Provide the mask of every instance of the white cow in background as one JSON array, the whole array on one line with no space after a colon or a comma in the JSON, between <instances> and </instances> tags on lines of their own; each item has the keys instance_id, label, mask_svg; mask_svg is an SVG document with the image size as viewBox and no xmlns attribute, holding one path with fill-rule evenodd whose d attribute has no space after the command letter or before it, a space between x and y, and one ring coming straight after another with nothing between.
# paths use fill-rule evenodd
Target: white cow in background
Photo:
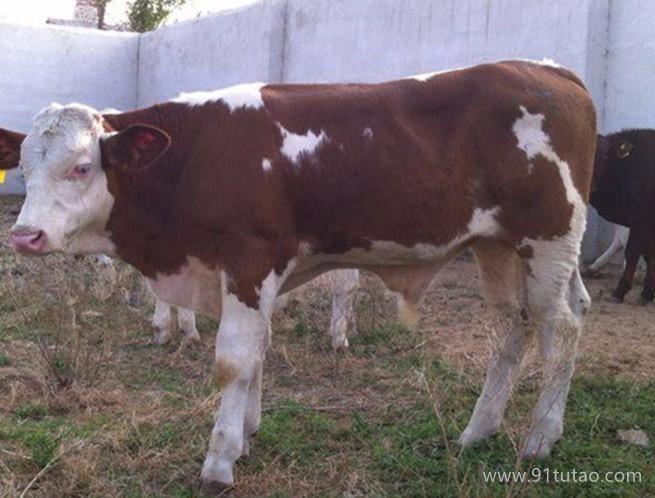
<instances>
[{"instance_id":1,"label":"white cow in background","mask_svg":"<svg viewBox=\"0 0 655 498\"><path fill-rule=\"evenodd\" d=\"M349 346L348 337L355 336L357 331L354 304L355 298L360 285L359 270L346 269L332 271L316 278L327 283L328 290L332 295L332 302L329 334L332 340L333 351L345 351ZM183 343L200 340L200 336L197 328L195 311L171 305L158 298L151 286L148 283L148 289L155 299L155 308L151 323L155 329L154 340L157 344L163 345L171 340L173 331L173 308L177 309L178 330L183 336ZM411 329L415 327L418 319L418 310L423 299L426 288L410 289L414 292L404 292L398 295L398 321L403 325ZM280 311L287 307L291 296L300 291L296 290L278 297L276 304L276 310ZM95 262L101 266L109 266L113 264L112 259L104 255L95 255Z\"/></svg>"},{"instance_id":2,"label":"white cow in background","mask_svg":"<svg viewBox=\"0 0 655 498\"><path fill-rule=\"evenodd\" d=\"M620 225L615 225L615 230L612 241L604 253L599 256L595 261L588 265L583 265L581 269L582 275L587 277L595 275L599 271L608 264L609 264L614 257L626 248L630 232L630 228ZM640 260L640 267L644 266L643 256ZM625 261L623 261L623 266L625 266Z\"/></svg>"},{"instance_id":3,"label":"white cow in background","mask_svg":"<svg viewBox=\"0 0 655 498\"><path fill-rule=\"evenodd\" d=\"M609 263L615 255L624 250L627 245L630 229L620 225L615 225L615 230L613 238L607 250L597 258L594 262L587 266L582 268L582 272L584 276L592 276Z\"/></svg>"},{"instance_id":4,"label":"white cow in background","mask_svg":"<svg viewBox=\"0 0 655 498\"><path fill-rule=\"evenodd\" d=\"M359 270L336 270L321 276L328 284L328 288L332 295L332 312L329 330L332 341L332 346L335 351L343 351L349 347L348 336L356 335L356 322L354 312L354 302L359 285ZM163 345L172 339L173 325L173 308L177 309L178 330L183 336L183 342L195 341L201 339L197 328L195 312L186 308L173 306L160 299L148 283L148 289L155 299L155 308L151 323L155 329L154 340L157 344ZM113 265L112 259L105 255L99 254L94 259L97 265L105 267ZM283 310L287 305L293 292L279 297L276 306L276 310Z\"/></svg>"},{"instance_id":5,"label":"white cow in background","mask_svg":"<svg viewBox=\"0 0 655 498\"><path fill-rule=\"evenodd\" d=\"M168 342L172 336L172 316L174 306L170 305L158 298L149 284L148 289L155 299L155 308L151 323L156 330L154 336L154 341L158 344L162 345ZM178 330L183 334L183 342L199 340L200 336L196 324L196 317L194 311L181 307L177 307ZM98 254L94 256L94 261L98 266L105 267L113 266L113 262L111 258L102 254Z\"/></svg>"}]
</instances>

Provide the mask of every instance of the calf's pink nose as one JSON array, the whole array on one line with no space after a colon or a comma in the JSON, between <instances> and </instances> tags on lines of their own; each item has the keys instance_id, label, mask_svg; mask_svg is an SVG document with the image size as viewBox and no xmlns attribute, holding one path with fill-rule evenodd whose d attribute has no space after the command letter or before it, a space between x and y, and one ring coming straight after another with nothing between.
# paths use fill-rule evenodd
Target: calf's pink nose
<instances>
[{"instance_id":1,"label":"calf's pink nose","mask_svg":"<svg viewBox=\"0 0 655 498\"><path fill-rule=\"evenodd\" d=\"M14 251L22 253L28 253L37 254L42 252L46 244L47 236L43 230L34 230L30 231L22 231L11 234L11 241Z\"/></svg>"}]
</instances>

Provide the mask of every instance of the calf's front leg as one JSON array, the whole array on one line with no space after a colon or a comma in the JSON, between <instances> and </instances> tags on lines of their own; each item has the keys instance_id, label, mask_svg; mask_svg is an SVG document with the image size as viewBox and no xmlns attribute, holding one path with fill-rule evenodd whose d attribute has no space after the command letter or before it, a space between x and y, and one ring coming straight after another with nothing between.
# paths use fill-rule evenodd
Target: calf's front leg
<instances>
[{"instance_id":1,"label":"calf's front leg","mask_svg":"<svg viewBox=\"0 0 655 498\"><path fill-rule=\"evenodd\" d=\"M259 305L255 307L249 306L241 301L223 285L223 301L222 316L216 340L215 372L217 381L222 393L222 400L212 433L208 450L201 474L204 493L213 494L234 484L233 465L239 457L248 452L247 438L258 429L260 417L261 376L264 357L269 344L269 330L274 301L279 287L277 279L273 273L271 278L267 278L262 284Z\"/></svg>"}]
</instances>

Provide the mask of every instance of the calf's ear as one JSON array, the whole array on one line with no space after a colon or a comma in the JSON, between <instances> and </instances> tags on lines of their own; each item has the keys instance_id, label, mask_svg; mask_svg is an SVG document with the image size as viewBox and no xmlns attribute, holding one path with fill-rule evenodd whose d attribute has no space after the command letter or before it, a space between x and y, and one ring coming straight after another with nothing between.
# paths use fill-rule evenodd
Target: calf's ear
<instances>
[{"instance_id":1,"label":"calf's ear","mask_svg":"<svg viewBox=\"0 0 655 498\"><path fill-rule=\"evenodd\" d=\"M119 166L133 170L142 170L148 167L163 155L170 146L171 138L165 131L153 126L142 124L134 124L115 134L101 140L102 167Z\"/></svg>"},{"instance_id":2,"label":"calf's ear","mask_svg":"<svg viewBox=\"0 0 655 498\"><path fill-rule=\"evenodd\" d=\"M634 146L629 142L626 140L621 140L617 145L617 154L620 159L624 159L630 155L630 153Z\"/></svg>"},{"instance_id":3,"label":"calf's ear","mask_svg":"<svg viewBox=\"0 0 655 498\"><path fill-rule=\"evenodd\" d=\"M0 170L7 170L15 168L18 166L20 157L20 147L26 135L21 133L11 131L0 128Z\"/></svg>"}]
</instances>

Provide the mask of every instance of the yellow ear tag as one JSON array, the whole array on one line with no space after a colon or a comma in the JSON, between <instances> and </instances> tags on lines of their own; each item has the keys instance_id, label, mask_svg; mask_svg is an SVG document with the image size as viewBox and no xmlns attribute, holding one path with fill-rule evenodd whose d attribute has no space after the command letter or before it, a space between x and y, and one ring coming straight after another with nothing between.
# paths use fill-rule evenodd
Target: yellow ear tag
<instances>
[{"instance_id":1,"label":"yellow ear tag","mask_svg":"<svg viewBox=\"0 0 655 498\"><path fill-rule=\"evenodd\" d=\"M6 174L6 170L0 170L0 184L3 184L5 182Z\"/></svg>"}]
</instances>

